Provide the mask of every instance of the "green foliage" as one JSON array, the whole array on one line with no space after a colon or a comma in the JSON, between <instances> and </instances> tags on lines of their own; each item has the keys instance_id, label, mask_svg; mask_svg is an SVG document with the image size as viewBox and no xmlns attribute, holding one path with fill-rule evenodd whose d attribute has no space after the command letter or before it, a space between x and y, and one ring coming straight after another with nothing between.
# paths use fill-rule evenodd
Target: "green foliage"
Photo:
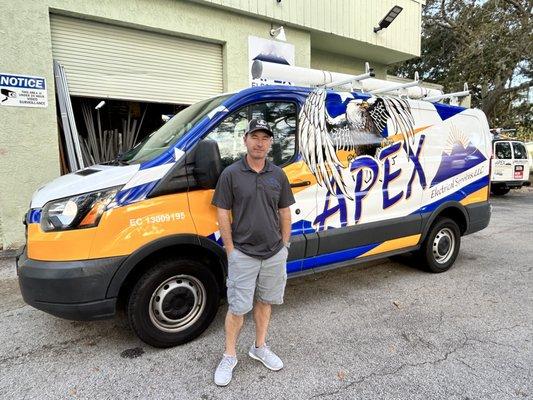
<instances>
[{"instance_id":1,"label":"green foliage","mask_svg":"<svg viewBox=\"0 0 533 400\"><path fill-rule=\"evenodd\" d=\"M515 139L520 140L524 142L533 142L533 128L531 127L520 126L512 137Z\"/></svg>"},{"instance_id":2,"label":"green foliage","mask_svg":"<svg viewBox=\"0 0 533 400\"><path fill-rule=\"evenodd\" d=\"M532 68L533 50L532 12L533 0L428 0L423 14L422 51L421 57L399 64L391 66L389 73L411 78L418 70L422 79L443 85L446 92L461 91L464 82L468 82L472 93L472 106L481 108L487 115L492 126L514 128L521 126L533 129L532 105L528 101L528 92L532 84L533 72Z\"/></svg>"}]
</instances>

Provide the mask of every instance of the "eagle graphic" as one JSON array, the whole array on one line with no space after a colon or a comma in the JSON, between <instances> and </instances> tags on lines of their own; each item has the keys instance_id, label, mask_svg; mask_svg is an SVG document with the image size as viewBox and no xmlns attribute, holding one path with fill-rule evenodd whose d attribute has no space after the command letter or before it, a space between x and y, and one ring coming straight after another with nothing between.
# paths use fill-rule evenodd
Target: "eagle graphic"
<instances>
[{"instance_id":1,"label":"eagle graphic","mask_svg":"<svg viewBox=\"0 0 533 400\"><path fill-rule=\"evenodd\" d=\"M320 185L326 187L330 193L335 194L334 185L349 199L353 200L352 195L348 194L346 178L342 173L343 166L336 154L337 150L355 151L358 146L371 143L380 143L383 139L382 133L390 120L388 137L400 132L408 155L412 154L412 148L414 137L414 119L408 102L404 99L385 97L372 97L366 100L355 99L348 102L346 106L346 112L334 118L330 116L326 108L326 101L327 91L323 88L318 88L309 94L299 114L299 133L300 149L303 158Z\"/></svg>"}]
</instances>

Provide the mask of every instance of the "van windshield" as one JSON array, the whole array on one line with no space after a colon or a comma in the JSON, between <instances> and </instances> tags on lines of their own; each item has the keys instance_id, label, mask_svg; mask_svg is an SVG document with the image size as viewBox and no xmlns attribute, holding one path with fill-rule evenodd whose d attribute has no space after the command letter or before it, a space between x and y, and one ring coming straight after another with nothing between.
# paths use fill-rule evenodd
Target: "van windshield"
<instances>
[{"instance_id":1,"label":"van windshield","mask_svg":"<svg viewBox=\"0 0 533 400\"><path fill-rule=\"evenodd\" d=\"M181 111L172 118L157 130L153 132L138 144L117 159L120 163L129 164L136 164L151 160L163 153L167 149L172 146L200 120L226 100L231 95L222 95L204 100L194 104Z\"/></svg>"}]
</instances>

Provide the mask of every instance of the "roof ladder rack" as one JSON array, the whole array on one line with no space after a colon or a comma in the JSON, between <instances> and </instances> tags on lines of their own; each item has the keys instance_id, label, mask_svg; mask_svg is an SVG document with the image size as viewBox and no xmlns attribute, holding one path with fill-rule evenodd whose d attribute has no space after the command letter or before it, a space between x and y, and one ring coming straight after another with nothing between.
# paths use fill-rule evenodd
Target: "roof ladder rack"
<instances>
[{"instance_id":1,"label":"roof ladder rack","mask_svg":"<svg viewBox=\"0 0 533 400\"><path fill-rule=\"evenodd\" d=\"M329 88L346 85L348 84L353 87L353 85L362 81L370 78L375 77L374 69L370 67L368 62L365 62L365 74L356 75L352 77L346 79L340 80L325 84L324 87Z\"/></svg>"},{"instance_id":2,"label":"roof ladder rack","mask_svg":"<svg viewBox=\"0 0 533 400\"><path fill-rule=\"evenodd\" d=\"M353 75L322 70L299 67L262 61L260 60L254 60L252 64L251 73L252 79L271 80L275 84L279 84L279 82L287 82L297 85L303 85L312 87L333 88L336 90L354 91L354 85L357 85L357 91L370 94L386 93L391 96L398 96L423 100L427 98L435 97L443 94L441 90L419 86L421 82L418 73L415 73L414 81L405 83L398 83L375 78L374 70L369 66L368 61L365 65L365 73L358 75Z\"/></svg>"},{"instance_id":3,"label":"roof ladder rack","mask_svg":"<svg viewBox=\"0 0 533 400\"><path fill-rule=\"evenodd\" d=\"M393 85L380 88L369 91L370 94L388 93L391 92L406 88L417 86L422 82L419 78L419 76L418 72L415 72L415 74L414 81L401 84Z\"/></svg>"},{"instance_id":4,"label":"roof ladder rack","mask_svg":"<svg viewBox=\"0 0 533 400\"><path fill-rule=\"evenodd\" d=\"M468 84L464 82L464 90L462 91L450 93L434 96L427 97L422 99L431 102L436 102L444 99L465 97L469 95L470 94L470 90L468 88Z\"/></svg>"}]
</instances>

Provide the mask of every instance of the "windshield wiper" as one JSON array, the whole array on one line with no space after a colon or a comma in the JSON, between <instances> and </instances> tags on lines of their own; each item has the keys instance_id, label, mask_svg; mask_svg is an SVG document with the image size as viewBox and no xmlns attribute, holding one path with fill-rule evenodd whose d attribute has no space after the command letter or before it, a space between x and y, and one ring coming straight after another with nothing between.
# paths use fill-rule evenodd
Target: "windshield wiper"
<instances>
[{"instance_id":1,"label":"windshield wiper","mask_svg":"<svg viewBox=\"0 0 533 400\"><path fill-rule=\"evenodd\" d=\"M121 165L130 165L124 160L120 158L124 155L121 153L120 153L112 160L101 164L108 165L112 165L116 166Z\"/></svg>"}]
</instances>

